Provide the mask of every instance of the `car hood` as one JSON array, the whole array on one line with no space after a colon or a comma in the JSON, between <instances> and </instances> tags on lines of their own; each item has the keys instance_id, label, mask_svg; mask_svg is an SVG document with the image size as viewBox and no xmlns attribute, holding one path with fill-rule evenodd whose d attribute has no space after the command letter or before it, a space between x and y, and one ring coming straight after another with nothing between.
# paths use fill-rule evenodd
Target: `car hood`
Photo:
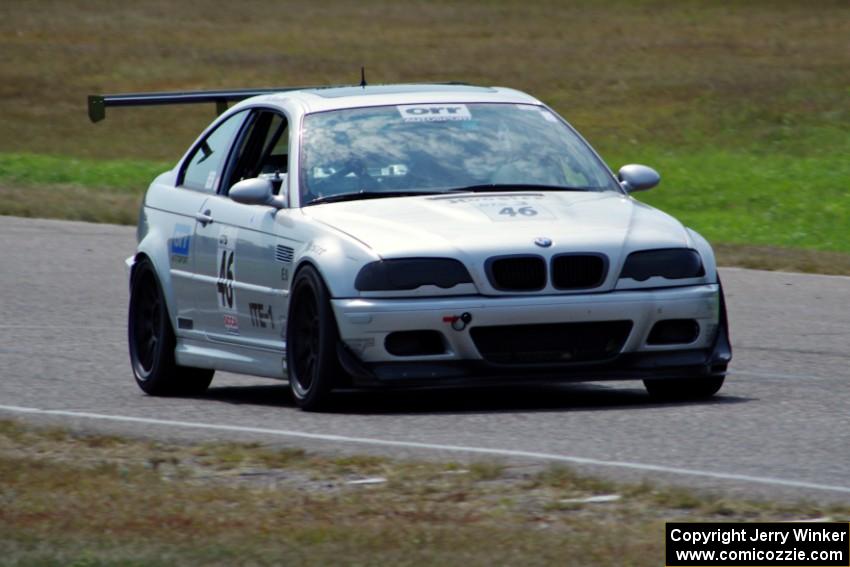
<instances>
[{"instance_id":1,"label":"car hood","mask_svg":"<svg viewBox=\"0 0 850 567\"><path fill-rule=\"evenodd\" d=\"M633 250L672 247L694 247L690 235L677 220L628 196L612 192L549 192L485 193L375 199L310 206L302 209L308 216L345 233L366 245L383 258L420 257L455 257L476 265L492 255L526 254L531 253L547 256L567 252L600 252L608 255L612 265L618 265L620 257ZM534 243L538 239L551 240L551 245L545 248Z\"/></svg>"}]
</instances>

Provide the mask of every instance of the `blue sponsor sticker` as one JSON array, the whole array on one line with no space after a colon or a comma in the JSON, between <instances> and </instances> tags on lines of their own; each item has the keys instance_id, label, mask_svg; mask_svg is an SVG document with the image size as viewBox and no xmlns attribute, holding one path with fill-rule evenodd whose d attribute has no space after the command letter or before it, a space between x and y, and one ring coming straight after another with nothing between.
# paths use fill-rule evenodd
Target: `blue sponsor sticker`
<instances>
[{"instance_id":1,"label":"blue sponsor sticker","mask_svg":"<svg viewBox=\"0 0 850 567\"><path fill-rule=\"evenodd\" d=\"M175 256L188 257L190 248L191 236L191 227L186 225L178 224L175 226L170 246L171 254Z\"/></svg>"}]
</instances>

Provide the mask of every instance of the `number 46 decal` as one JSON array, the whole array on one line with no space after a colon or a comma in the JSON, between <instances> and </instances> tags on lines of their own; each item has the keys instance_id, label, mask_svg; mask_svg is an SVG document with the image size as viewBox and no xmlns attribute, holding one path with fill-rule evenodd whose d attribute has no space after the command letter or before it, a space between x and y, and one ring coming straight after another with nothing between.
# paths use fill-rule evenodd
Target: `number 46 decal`
<instances>
[{"instance_id":1,"label":"number 46 decal","mask_svg":"<svg viewBox=\"0 0 850 567\"><path fill-rule=\"evenodd\" d=\"M215 258L218 276L216 282L219 309L226 312L236 312L236 301L234 285L236 256L235 256L238 233L234 227L222 226L218 239L217 254Z\"/></svg>"},{"instance_id":2,"label":"number 46 decal","mask_svg":"<svg viewBox=\"0 0 850 567\"><path fill-rule=\"evenodd\" d=\"M512 217L519 215L530 217L538 214L537 210L530 206L524 206L514 210L514 207L505 207L500 210L498 214L501 215L506 215Z\"/></svg>"},{"instance_id":3,"label":"number 46 decal","mask_svg":"<svg viewBox=\"0 0 850 567\"><path fill-rule=\"evenodd\" d=\"M221 254L219 273L217 284L217 289L219 296L219 303L220 307L226 310L234 310L234 299L233 284L234 276L233 269L235 257L235 251L232 250L222 249Z\"/></svg>"}]
</instances>

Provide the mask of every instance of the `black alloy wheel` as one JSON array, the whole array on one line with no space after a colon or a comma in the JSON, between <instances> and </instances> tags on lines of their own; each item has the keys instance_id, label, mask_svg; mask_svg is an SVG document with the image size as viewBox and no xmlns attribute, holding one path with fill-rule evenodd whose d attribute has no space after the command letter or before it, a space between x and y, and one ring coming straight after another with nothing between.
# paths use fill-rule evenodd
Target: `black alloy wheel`
<instances>
[{"instance_id":1,"label":"black alloy wheel","mask_svg":"<svg viewBox=\"0 0 850 567\"><path fill-rule=\"evenodd\" d=\"M137 384L143 391L151 395L195 395L205 392L213 378L214 370L178 366L175 361L174 352L176 342L164 297L152 263L144 258L134 269L131 285L131 292L128 319L128 337L130 356L133 373Z\"/></svg>"},{"instance_id":2,"label":"black alloy wheel","mask_svg":"<svg viewBox=\"0 0 850 567\"><path fill-rule=\"evenodd\" d=\"M329 293L317 271L309 265L298 271L293 282L287 333L287 364L291 391L297 405L303 409L313 411L326 407L332 388L341 382L343 374L336 352L339 335L335 319L331 310Z\"/></svg>"}]
</instances>

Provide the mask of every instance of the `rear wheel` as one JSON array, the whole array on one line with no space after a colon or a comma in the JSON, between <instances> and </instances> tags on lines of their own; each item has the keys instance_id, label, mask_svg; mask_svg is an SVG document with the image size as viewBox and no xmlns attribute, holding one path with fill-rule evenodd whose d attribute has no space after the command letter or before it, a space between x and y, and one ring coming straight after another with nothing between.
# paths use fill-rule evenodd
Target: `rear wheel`
<instances>
[{"instance_id":1,"label":"rear wheel","mask_svg":"<svg viewBox=\"0 0 850 567\"><path fill-rule=\"evenodd\" d=\"M702 378L671 380L644 380L645 388L652 397L660 400L669 401L693 400L706 399L715 395L721 388L725 380L725 376L710 376Z\"/></svg>"},{"instance_id":2,"label":"rear wheel","mask_svg":"<svg viewBox=\"0 0 850 567\"><path fill-rule=\"evenodd\" d=\"M329 293L316 270L309 265L298 271L293 283L289 319L287 327L287 364L291 391L297 405L303 409L312 411L320 409L327 404L332 388L339 382L343 372L337 358L338 329L331 309Z\"/></svg>"},{"instance_id":3,"label":"rear wheel","mask_svg":"<svg viewBox=\"0 0 850 567\"><path fill-rule=\"evenodd\" d=\"M174 359L175 339L161 287L151 262L145 258L134 269L132 280L128 322L128 336L131 364L137 385L145 392L152 395L187 395L204 393L213 378L214 370L178 366Z\"/></svg>"}]
</instances>

